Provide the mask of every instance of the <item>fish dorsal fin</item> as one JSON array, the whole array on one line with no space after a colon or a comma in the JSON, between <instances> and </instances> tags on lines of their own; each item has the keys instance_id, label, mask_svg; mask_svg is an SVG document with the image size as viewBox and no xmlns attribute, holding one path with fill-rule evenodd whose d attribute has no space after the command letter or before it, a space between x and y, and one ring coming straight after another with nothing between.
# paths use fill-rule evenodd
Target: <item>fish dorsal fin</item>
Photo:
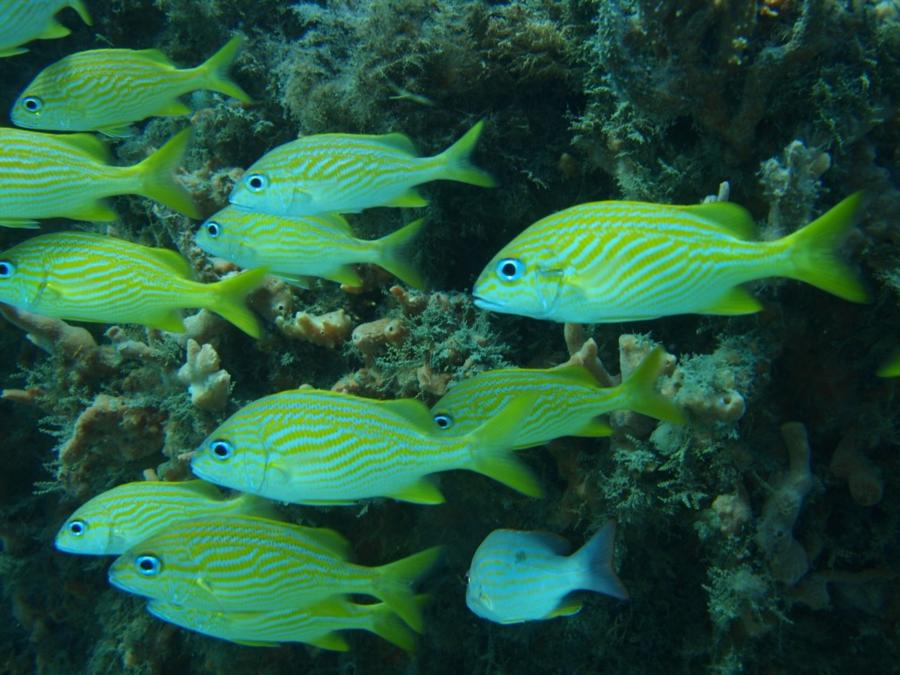
<instances>
[{"instance_id":1,"label":"fish dorsal fin","mask_svg":"<svg viewBox=\"0 0 900 675\"><path fill-rule=\"evenodd\" d=\"M561 556L568 556L571 552L571 544L564 538L556 534L547 532L533 532L528 534L534 541L539 543L554 554Z\"/></svg>"},{"instance_id":2,"label":"fish dorsal fin","mask_svg":"<svg viewBox=\"0 0 900 675\"><path fill-rule=\"evenodd\" d=\"M756 224L751 215L747 210L740 206L731 202L716 201L697 205L674 207L680 210L695 215L721 228L731 234L745 240L752 240L757 238L757 231Z\"/></svg>"},{"instance_id":3,"label":"fish dorsal fin","mask_svg":"<svg viewBox=\"0 0 900 675\"><path fill-rule=\"evenodd\" d=\"M178 487L186 491L205 498L213 500L224 501L223 495L219 488L211 483L197 479L180 482L159 481L158 484L163 487Z\"/></svg>"},{"instance_id":4,"label":"fish dorsal fin","mask_svg":"<svg viewBox=\"0 0 900 675\"><path fill-rule=\"evenodd\" d=\"M89 155L93 158L106 163L110 163L112 158L109 149L105 143L92 134L78 133L67 135L60 135L54 136L58 141L68 145L72 148L76 149Z\"/></svg>"},{"instance_id":5,"label":"fish dorsal fin","mask_svg":"<svg viewBox=\"0 0 900 675\"><path fill-rule=\"evenodd\" d=\"M303 527L303 534L320 546L329 551L339 556L344 560L349 559L351 552L351 546L349 541L336 531L326 528L315 528Z\"/></svg>"},{"instance_id":6,"label":"fish dorsal fin","mask_svg":"<svg viewBox=\"0 0 900 675\"><path fill-rule=\"evenodd\" d=\"M341 215L337 213L323 213L317 215L312 218L313 222L326 228L353 236L353 231L347 220Z\"/></svg>"},{"instance_id":7,"label":"fish dorsal fin","mask_svg":"<svg viewBox=\"0 0 900 675\"><path fill-rule=\"evenodd\" d=\"M601 388L597 380L584 366L577 364L569 364L555 367L547 371L557 378L565 379L575 384L593 388Z\"/></svg>"},{"instance_id":8,"label":"fish dorsal fin","mask_svg":"<svg viewBox=\"0 0 900 675\"><path fill-rule=\"evenodd\" d=\"M409 137L401 133L391 133L389 134L368 136L368 138L390 148L404 152L414 156L418 156L417 149Z\"/></svg>"},{"instance_id":9,"label":"fish dorsal fin","mask_svg":"<svg viewBox=\"0 0 900 675\"><path fill-rule=\"evenodd\" d=\"M423 429L429 432L438 431L434 423L432 414L425 404L415 399L406 398L387 401L376 401L375 403L395 414L402 417L410 422L414 425Z\"/></svg>"},{"instance_id":10,"label":"fish dorsal fin","mask_svg":"<svg viewBox=\"0 0 900 675\"><path fill-rule=\"evenodd\" d=\"M175 68L175 66L169 58L168 56L158 49L152 48L151 49L135 50L135 55L152 62Z\"/></svg>"},{"instance_id":11,"label":"fish dorsal fin","mask_svg":"<svg viewBox=\"0 0 900 675\"><path fill-rule=\"evenodd\" d=\"M187 260L178 253L172 250L160 248L149 248L148 246L151 257L180 276L189 279L192 275L192 269Z\"/></svg>"}]
</instances>

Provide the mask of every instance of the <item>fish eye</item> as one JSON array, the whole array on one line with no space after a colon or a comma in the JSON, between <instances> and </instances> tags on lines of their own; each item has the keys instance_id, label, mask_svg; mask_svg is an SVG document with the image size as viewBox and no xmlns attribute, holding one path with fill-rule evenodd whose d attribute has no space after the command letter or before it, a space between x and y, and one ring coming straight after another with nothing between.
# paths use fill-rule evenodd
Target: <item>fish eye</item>
<instances>
[{"instance_id":1,"label":"fish eye","mask_svg":"<svg viewBox=\"0 0 900 675\"><path fill-rule=\"evenodd\" d=\"M439 429L444 430L450 428L453 424L453 419L451 415L443 413L438 413L433 416L434 423L438 426Z\"/></svg>"},{"instance_id":2,"label":"fish eye","mask_svg":"<svg viewBox=\"0 0 900 675\"><path fill-rule=\"evenodd\" d=\"M135 560L135 564L138 572L143 576L152 577L158 575L162 568L162 564L158 557L151 554L138 556Z\"/></svg>"},{"instance_id":3,"label":"fish eye","mask_svg":"<svg viewBox=\"0 0 900 675\"><path fill-rule=\"evenodd\" d=\"M70 534L74 536L78 537L82 536L85 532L87 528L87 523L82 520L73 520L68 524L67 528Z\"/></svg>"},{"instance_id":4,"label":"fish eye","mask_svg":"<svg viewBox=\"0 0 900 675\"><path fill-rule=\"evenodd\" d=\"M35 113L39 112L43 106L43 101L39 97L33 96L28 96L23 99L22 104L25 109L30 112Z\"/></svg>"},{"instance_id":5,"label":"fish eye","mask_svg":"<svg viewBox=\"0 0 900 675\"><path fill-rule=\"evenodd\" d=\"M224 440L215 440L210 445L210 450L214 458L224 461L230 458L233 454L233 449L230 443Z\"/></svg>"},{"instance_id":6,"label":"fish eye","mask_svg":"<svg viewBox=\"0 0 900 675\"><path fill-rule=\"evenodd\" d=\"M0 261L0 279L10 278L14 275L15 271L15 266L12 262L8 261Z\"/></svg>"},{"instance_id":7,"label":"fish eye","mask_svg":"<svg viewBox=\"0 0 900 675\"><path fill-rule=\"evenodd\" d=\"M265 175L257 173L246 176L245 183L251 192L259 192L265 189L269 183L268 179Z\"/></svg>"},{"instance_id":8,"label":"fish eye","mask_svg":"<svg viewBox=\"0 0 900 675\"><path fill-rule=\"evenodd\" d=\"M213 221L206 222L205 228L207 233L210 237L214 238L218 237L221 233L221 226L217 223Z\"/></svg>"},{"instance_id":9,"label":"fish eye","mask_svg":"<svg viewBox=\"0 0 900 675\"><path fill-rule=\"evenodd\" d=\"M513 258L506 258L499 261L496 266L496 272L503 281L515 281L522 277L525 270L525 265L521 260Z\"/></svg>"}]
</instances>

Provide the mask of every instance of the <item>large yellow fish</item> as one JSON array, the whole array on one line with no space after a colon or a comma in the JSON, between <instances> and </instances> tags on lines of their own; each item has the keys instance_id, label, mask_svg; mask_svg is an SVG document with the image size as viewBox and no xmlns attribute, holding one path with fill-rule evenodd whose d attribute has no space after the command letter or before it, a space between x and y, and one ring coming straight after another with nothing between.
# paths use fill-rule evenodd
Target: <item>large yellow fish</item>
<instances>
[{"instance_id":1,"label":"large yellow fish","mask_svg":"<svg viewBox=\"0 0 900 675\"><path fill-rule=\"evenodd\" d=\"M312 606L272 612L257 612L243 611L227 612L198 609L152 599L146 607L150 613L160 619L199 633L249 646L273 646L287 642L299 642L334 651L349 651L349 644L337 631L362 630L372 632L406 651L413 651L415 638L414 634L386 603L356 604L338 596ZM422 605L424 596L415 599Z\"/></svg>"},{"instance_id":2,"label":"large yellow fish","mask_svg":"<svg viewBox=\"0 0 900 675\"><path fill-rule=\"evenodd\" d=\"M73 8L87 25L93 24L91 18L82 0L0 0L0 58L24 53L28 50L19 46L35 39L51 39L64 37L70 34L70 30L55 19L54 15L67 6Z\"/></svg>"},{"instance_id":3,"label":"large yellow fish","mask_svg":"<svg viewBox=\"0 0 900 675\"><path fill-rule=\"evenodd\" d=\"M509 443L532 401L525 396L516 399L486 423L466 435L447 434L436 428L427 406L414 399L379 401L332 391L303 388L267 396L246 405L215 429L194 454L190 465L194 474L205 480L279 501L308 504L349 504L356 500L382 496L422 504L441 504L445 499L428 475L442 471L465 469L478 472L530 496L540 496L541 488L529 469L512 455Z\"/></svg>"},{"instance_id":4,"label":"large yellow fish","mask_svg":"<svg viewBox=\"0 0 900 675\"><path fill-rule=\"evenodd\" d=\"M435 180L452 180L484 187L494 186L494 181L488 174L471 164L470 157L484 124L480 121L447 150L433 157L419 157L413 144L406 136L397 133L384 135L324 134L305 136L271 150L249 168L231 193L230 202L243 207L275 215L303 216L334 212L353 213L376 206L421 207L428 203L414 188L418 185Z\"/></svg>"},{"instance_id":5,"label":"large yellow fish","mask_svg":"<svg viewBox=\"0 0 900 675\"><path fill-rule=\"evenodd\" d=\"M361 287L362 281L351 263L373 263L381 266L413 287L420 288L425 284L420 275L406 260L412 243L422 229L425 220L419 219L378 240L364 240L356 238L346 220L338 214L295 217L268 215L229 205L204 222L196 233L196 243L207 253L227 259L242 267L266 266L270 273L302 287L308 287L308 277L320 277L353 287Z\"/></svg>"},{"instance_id":6,"label":"large yellow fish","mask_svg":"<svg viewBox=\"0 0 900 675\"><path fill-rule=\"evenodd\" d=\"M10 114L14 125L32 129L63 131L98 131L111 136L128 136L130 124L151 116L173 116L191 114L191 109L177 98L196 90L206 89L232 96L246 103L252 102L249 96L227 76L227 71L243 44L243 38L236 36L206 62L195 68L178 70L161 51L155 50L106 49L86 51L72 54L42 70L16 100Z\"/></svg>"},{"instance_id":7,"label":"large yellow fish","mask_svg":"<svg viewBox=\"0 0 900 675\"><path fill-rule=\"evenodd\" d=\"M125 167L112 165L108 148L95 136L87 134L58 135L7 128L0 130L0 227L35 227L39 219L60 218L93 221L113 221L118 215L102 200L113 195L136 194L156 200L192 218L199 218L199 213L188 192L175 181L173 174L181 160L190 136L190 128L178 133L159 150L140 163Z\"/></svg>"},{"instance_id":8,"label":"large yellow fish","mask_svg":"<svg viewBox=\"0 0 900 675\"><path fill-rule=\"evenodd\" d=\"M204 308L219 314L252 337L259 337L260 329L257 319L244 305L244 297L261 284L265 276L265 269L251 270L213 284L198 283L190 278L190 264L173 250L145 246L91 232L67 231L33 237L0 254L0 301L42 315L70 320L105 323L132 323L149 326L172 332L183 332L184 327L179 310L185 308Z\"/></svg>"},{"instance_id":9,"label":"large yellow fish","mask_svg":"<svg viewBox=\"0 0 900 675\"><path fill-rule=\"evenodd\" d=\"M203 481L194 480L181 482L155 481L138 481L117 486L94 497L76 510L66 521L57 534L55 541L56 548L65 552L86 555L119 555L129 548L168 526L171 522L209 515L243 514L270 517L275 513L272 503L252 495L244 494L227 499L217 487Z\"/></svg>"},{"instance_id":10,"label":"large yellow fish","mask_svg":"<svg viewBox=\"0 0 900 675\"><path fill-rule=\"evenodd\" d=\"M119 589L178 605L214 611L281 611L310 606L333 597L349 594L370 595L383 601L416 631L422 628L421 608L413 593L412 586L437 560L441 548L436 547L381 567L368 567L348 562L349 544L338 532L308 528L262 518L235 515L226 517L208 517L174 522L162 531L133 547L114 561L109 571L109 581Z\"/></svg>"},{"instance_id":11,"label":"large yellow fish","mask_svg":"<svg viewBox=\"0 0 900 675\"><path fill-rule=\"evenodd\" d=\"M513 368L485 371L454 385L431 409L436 426L454 434L470 434L518 397L529 397L532 403L508 440L510 448L523 448L543 444L555 438L566 436L609 436L613 430L597 417L616 410L630 410L675 423L682 423L685 417L675 405L655 391L654 386L664 364L666 352L660 347L649 354L627 380L615 387L600 387L595 378L581 366L569 366L546 369L527 369Z\"/></svg>"},{"instance_id":12,"label":"large yellow fish","mask_svg":"<svg viewBox=\"0 0 900 675\"><path fill-rule=\"evenodd\" d=\"M748 212L733 203L718 202L689 206L613 201L582 204L548 216L527 228L493 258L476 281L473 292L476 305L487 310L561 322L598 323L648 319L684 313L735 315L758 312L763 306L739 284L774 276L798 279L852 302L865 302L868 296L853 272L840 260L835 251L854 221L862 196L856 192L809 225L781 239L769 242L752 240L753 221Z\"/></svg>"}]
</instances>

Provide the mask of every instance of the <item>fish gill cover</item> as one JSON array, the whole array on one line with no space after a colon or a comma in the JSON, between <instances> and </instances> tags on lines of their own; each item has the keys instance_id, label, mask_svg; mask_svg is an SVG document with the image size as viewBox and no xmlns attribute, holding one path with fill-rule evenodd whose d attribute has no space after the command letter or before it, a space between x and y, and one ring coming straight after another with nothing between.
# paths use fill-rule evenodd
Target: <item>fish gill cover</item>
<instances>
[{"instance_id":1,"label":"fish gill cover","mask_svg":"<svg viewBox=\"0 0 900 675\"><path fill-rule=\"evenodd\" d=\"M184 317L185 333L173 334L132 324L77 323L0 304L0 429L3 433L0 670L11 673L453 673L890 672L898 661L900 488L898 379L884 378L900 341L900 240L897 175L900 9L893 0L690 0L356 1L120 0L113 2L29 2L50 8L35 30L17 33L0 63L0 100L8 111L37 73L76 51L102 49L158 50L180 69L201 65L238 33L246 39L228 74L254 103L199 88L178 98L192 114L154 117L103 141L120 168L146 160L189 123L194 132L177 178L205 218L226 206L245 169L276 147L312 134L405 134L419 157L435 156L484 119L471 163L493 176L495 189L437 180L417 187L428 207L375 208L345 216L356 237L375 241L424 216L422 231L398 256L427 281L427 290L411 290L375 265L355 265L352 288L324 280L271 278L247 300L262 328L257 341L208 309ZM387 639L348 631L346 653L289 644L272 650L238 645L173 627L146 612L146 601L113 589L106 580L110 559L69 556L53 548L54 537L78 506L114 486L147 478L188 480L191 451L230 416L255 399L304 384L377 399L416 398L429 407L462 379L498 367L545 368L566 363L613 387L661 343L668 353L658 391L688 417L683 426L619 411L581 435L515 453L541 483L542 498L528 497L470 470L440 474L441 505L382 499L345 506L275 506L281 520L338 531L351 543L353 563L378 567L443 544L443 561L420 585L424 630L409 655L410 631L401 621ZM615 199L687 205L723 198L748 208L759 232L740 234L769 242L790 235L860 189L865 203L842 244L841 259L862 279L871 302L854 304L797 281L766 278L748 288L763 311L740 316L681 315L627 323L561 324L480 310L472 302L472 285L493 256L533 222L578 204ZM482 620L466 609L466 571L479 544L495 529L554 532L570 542L586 542L611 519L617 523L614 567L631 600L589 595L578 615L505 627ZM111 198L117 220L100 224L44 219L41 234L83 229L173 251L168 264L210 284L236 269L233 263L206 255L193 239L201 223L142 196ZM38 233L0 227L3 252ZM0 14L20 3L0 1Z\"/></svg>"}]
</instances>

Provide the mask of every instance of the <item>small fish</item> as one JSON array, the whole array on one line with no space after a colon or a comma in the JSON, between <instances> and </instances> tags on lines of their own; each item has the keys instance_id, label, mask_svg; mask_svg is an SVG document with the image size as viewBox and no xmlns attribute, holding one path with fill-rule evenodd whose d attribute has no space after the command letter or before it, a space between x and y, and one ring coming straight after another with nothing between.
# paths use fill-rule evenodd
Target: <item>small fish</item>
<instances>
[{"instance_id":1,"label":"small fish","mask_svg":"<svg viewBox=\"0 0 900 675\"><path fill-rule=\"evenodd\" d=\"M239 409L204 440L191 459L191 469L198 478L275 500L304 504L350 504L357 500L381 496L422 504L441 504L445 499L428 475L461 468L476 471L529 496L540 496L541 488L533 474L510 451L507 439L514 434L531 401L528 397L517 398L485 424L465 436L444 434L436 428L427 406L414 399L379 401L332 391L303 388L263 397Z\"/></svg>"},{"instance_id":2,"label":"small fish","mask_svg":"<svg viewBox=\"0 0 900 675\"><path fill-rule=\"evenodd\" d=\"M616 410L631 410L660 419L676 423L684 423L684 416L673 403L656 392L654 386L665 361L665 351L660 346L650 353L622 384L614 387L600 387L595 378L582 366L567 366L548 369L530 369L512 368L486 371L455 384L431 409L436 427L457 434L471 433L518 397L531 397L532 403L509 441L510 447L518 449L540 445L562 436L609 436L613 430L597 417Z\"/></svg>"},{"instance_id":3,"label":"small fish","mask_svg":"<svg viewBox=\"0 0 900 675\"><path fill-rule=\"evenodd\" d=\"M894 355L894 356L881 366L877 372L877 376L887 378L900 377L900 351Z\"/></svg>"},{"instance_id":4,"label":"small fish","mask_svg":"<svg viewBox=\"0 0 900 675\"><path fill-rule=\"evenodd\" d=\"M92 20L82 0L0 0L0 58L21 54L29 51L19 46L36 39L52 39L64 37L70 34L70 30L53 17L64 7L72 7L87 25L92 25Z\"/></svg>"},{"instance_id":5,"label":"small fish","mask_svg":"<svg viewBox=\"0 0 900 675\"><path fill-rule=\"evenodd\" d=\"M518 531L503 529L494 531L478 546L469 569L466 599L469 609L482 618L501 624L512 624L572 615L581 610L582 602L572 593L579 590L594 591L625 600L629 595L612 568L614 548L615 525L610 521L578 551L570 555L570 546L565 539L551 533Z\"/></svg>"},{"instance_id":6,"label":"small fish","mask_svg":"<svg viewBox=\"0 0 900 675\"><path fill-rule=\"evenodd\" d=\"M107 146L92 134L58 135L0 127L0 226L24 228L36 227L38 219L63 218L100 222L117 220L117 214L102 199L115 195L136 194L156 200L192 218L200 218L199 213L188 192L175 181L173 174L181 160L190 137L190 128L178 133L159 150L140 163L125 167L113 165Z\"/></svg>"},{"instance_id":7,"label":"small fish","mask_svg":"<svg viewBox=\"0 0 900 675\"><path fill-rule=\"evenodd\" d=\"M418 185L435 180L450 180L491 188L495 183L489 175L471 164L470 157L483 127L483 122L479 122L448 149L432 157L419 157L411 141L404 135L397 133L382 135L324 134L306 136L275 148L252 165L233 189L230 198L232 204L275 215L301 216L328 213L355 213L367 208L380 206L421 207L429 203L414 188Z\"/></svg>"},{"instance_id":8,"label":"small fish","mask_svg":"<svg viewBox=\"0 0 900 675\"><path fill-rule=\"evenodd\" d=\"M380 265L411 286L421 289L424 285L422 278L407 262L405 257L424 224L424 219L416 220L390 235L377 240L363 240L355 238L347 221L338 214L294 217L263 214L234 206L228 206L203 223L196 234L197 245L211 255L222 257L246 268L266 266L271 274L301 287L308 286L307 277L320 277L352 287L361 287L362 281L350 264L357 263L371 263Z\"/></svg>"},{"instance_id":9,"label":"small fish","mask_svg":"<svg viewBox=\"0 0 900 675\"><path fill-rule=\"evenodd\" d=\"M56 548L64 552L86 555L118 555L174 522L206 515L244 514L271 517L275 512L272 504L253 495L244 494L230 498L225 498L218 488L204 481L194 480L181 482L141 481L123 484L97 495L76 510L59 530L55 540Z\"/></svg>"},{"instance_id":10,"label":"small fish","mask_svg":"<svg viewBox=\"0 0 900 675\"><path fill-rule=\"evenodd\" d=\"M385 603L355 604L339 596L312 606L272 612L250 612L246 611L224 612L198 609L156 600L149 601L147 608L151 614L162 620L199 633L248 646L273 646L287 642L302 642L322 649L345 652L349 650L348 642L336 631L351 630L369 631L408 652L414 649L415 635ZM425 596L416 596L416 604L423 604Z\"/></svg>"},{"instance_id":11,"label":"small fish","mask_svg":"<svg viewBox=\"0 0 900 675\"><path fill-rule=\"evenodd\" d=\"M560 322L599 323L649 319L687 313L730 315L753 313L762 309L761 303L739 284L774 276L798 279L852 302L865 302L868 296L853 272L838 258L835 250L853 224L862 196L856 192L809 225L781 239L769 242L752 240L753 221L748 212L733 203L717 202L689 206L613 201L582 204L548 216L527 228L493 258L476 281L473 292L476 305L486 310Z\"/></svg>"},{"instance_id":12,"label":"small fish","mask_svg":"<svg viewBox=\"0 0 900 675\"><path fill-rule=\"evenodd\" d=\"M172 250L149 247L96 233L75 231L63 231L30 238L0 254L0 301L37 314L69 320L103 323L134 323L177 333L185 331L179 310L185 308L204 308L219 314L252 337L260 337L260 328L257 319L244 305L244 297L262 283L266 273L265 269L250 270L213 284L203 284L192 280L189 262Z\"/></svg>"},{"instance_id":13,"label":"small fish","mask_svg":"<svg viewBox=\"0 0 900 675\"><path fill-rule=\"evenodd\" d=\"M308 528L262 518L232 515L177 521L129 550L114 561L109 571L109 582L122 590L173 604L214 611L281 611L310 606L333 597L348 594L370 595L384 602L416 631L422 628L421 608L413 594L411 585L437 562L441 547L433 548L384 566L368 567L348 562L349 544L339 533L328 530Z\"/></svg>"},{"instance_id":14,"label":"small fish","mask_svg":"<svg viewBox=\"0 0 900 675\"><path fill-rule=\"evenodd\" d=\"M126 136L130 134L129 125L151 116L185 116L193 111L177 98L196 90L212 90L236 98L245 103L252 102L249 96L227 76L227 72L245 41L237 35L207 61L196 68L179 69L159 50L102 49L79 52L68 56L42 70L15 101L10 114L13 125L32 129L63 131L99 131L109 136Z\"/></svg>"}]
</instances>

